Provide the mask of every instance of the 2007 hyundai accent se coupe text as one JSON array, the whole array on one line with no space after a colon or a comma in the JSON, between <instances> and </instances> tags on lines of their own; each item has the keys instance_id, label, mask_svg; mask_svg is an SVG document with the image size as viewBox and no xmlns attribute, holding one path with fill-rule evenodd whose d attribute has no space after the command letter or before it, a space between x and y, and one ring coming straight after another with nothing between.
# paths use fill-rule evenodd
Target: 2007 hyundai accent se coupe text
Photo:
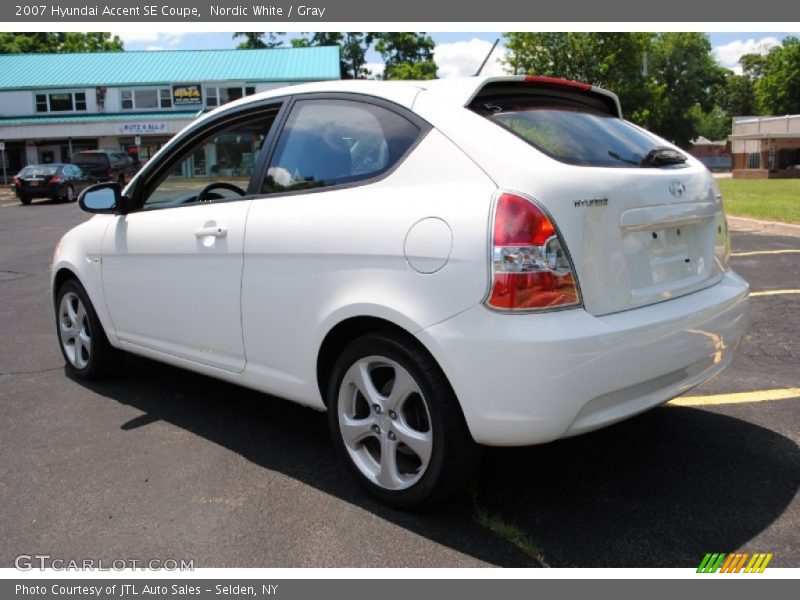
<instances>
[{"instance_id":1,"label":"2007 hyundai accent se coupe text","mask_svg":"<svg viewBox=\"0 0 800 600\"><path fill-rule=\"evenodd\" d=\"M276 89L233 102L203 116L171 140L122 191L114 182L95 185L81 194L80 207L98 215L65 234L54 255L52 285L60 344L71 375L92 379L106 372L122 349L328 411L333 443L356 479L381 502L404 508L432 502L460 489L472 474L484 445L532 445L591 431L660 405L723 370L746 327L748 284L728 268L729 237L719 188L703 165L667 142L624 120L615 94L581 83L542 77L522 76L411 82L323 82Z\"/></svg>"}]
</instances>

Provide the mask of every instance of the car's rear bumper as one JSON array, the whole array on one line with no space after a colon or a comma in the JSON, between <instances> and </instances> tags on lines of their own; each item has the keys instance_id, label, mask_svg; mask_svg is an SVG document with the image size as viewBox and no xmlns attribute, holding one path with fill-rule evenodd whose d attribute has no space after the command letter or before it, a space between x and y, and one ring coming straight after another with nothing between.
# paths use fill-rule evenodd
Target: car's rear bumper
<instances>
[{"instance_id":1,"label":"car's rear bumper","mask_svg":"<svg viewBox=\"0 0 800 600\"><path fill-rule=\"evenodd\" d=\"M707 289L650 306L595 318L583 309L537 314L500 314L480 305L416 334L441 364L460 401L474 440L489 445L524 445L540 443L601 428L659 405L717 374L729 363L747 325L749 285L734 272L727 272L719 283Z\"/></svg>"},{"instance_id":2,"label":"car's rear bumper","mask_svg":"<svg viewBox=\"0 0 800 600\"><path fill-rule=\"evenodd\" d=\"M28 187L22 188L18 187L14 189L17 197L21 197L24 195L33 198L41 198L45 197L54 198L58 196L61 188L57 186L52 186L46 186Z\"/></svg>"}]
</instances>

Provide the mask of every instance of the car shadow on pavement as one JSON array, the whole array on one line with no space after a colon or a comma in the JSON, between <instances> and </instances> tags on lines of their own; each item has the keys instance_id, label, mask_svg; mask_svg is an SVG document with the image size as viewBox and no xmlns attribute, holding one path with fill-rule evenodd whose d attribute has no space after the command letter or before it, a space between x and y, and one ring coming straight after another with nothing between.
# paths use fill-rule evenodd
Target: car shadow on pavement
<instances>
[{"instance_id":1,"label":"car shadow on pavement","mask_svg":"<svg viewBox=\"0 0 800 600\"><path fill-rule=\"evenodd\" d=\"M162 420L230 450L261 467L278 472L359 507L425 538L493 565L517 567L538 566L537 553L549 567L694 567L706 552L727 552L740 548L780 516L800 486L800 451L792 440L748 422L707 411L667 406L598 432L537 447L488 449L471 491L463 493L439 505L415 512L395 511L374 502L361 491L335 457L323 413L213 379L137 357L127 357L124 371L113 379L85 385L96 392L145 413L120 426L125 432ZM504 523L510 527L492 528L492 521Z\"/></svg>"}]
</instances>

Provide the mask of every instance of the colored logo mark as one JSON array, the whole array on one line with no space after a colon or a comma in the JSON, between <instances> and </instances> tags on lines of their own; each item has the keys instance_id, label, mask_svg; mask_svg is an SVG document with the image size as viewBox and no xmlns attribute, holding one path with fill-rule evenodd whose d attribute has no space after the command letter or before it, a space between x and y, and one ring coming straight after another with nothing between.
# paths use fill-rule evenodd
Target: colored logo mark
<instances>
[{"instance_id":1,"label":"colored logo mark","mask_svg":"<svg viewBox=\"0 0 800 600\"><path fill-rule=\"evenodd\" d=\"M763 573L769 563L773 557L773 553L754 553L752 554L744 552L727 554L723 553L707 553L703 558L696 572L701 573L737 573L741 572L748 573Z\"/></svg>"}]
</instances>

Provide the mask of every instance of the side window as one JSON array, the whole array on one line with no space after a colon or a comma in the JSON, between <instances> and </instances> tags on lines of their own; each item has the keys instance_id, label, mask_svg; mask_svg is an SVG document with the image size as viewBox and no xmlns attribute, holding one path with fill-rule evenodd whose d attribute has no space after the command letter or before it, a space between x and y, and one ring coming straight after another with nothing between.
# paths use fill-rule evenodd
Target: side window
<instances>
[{"instance_id":1,"label":"side window","mask_svg":"<svg viewBox=\"0 0 800 600\"><path fill-rule=\"evenodd\" d=\"M159 177L156 185L148 185L148 192L144 200L144 208L157 208L239 197L245 195L254 170L257 157L277 113L277 108L274 113L264 114L250 120L240 121L223 129L216 128L211 132L195 140L168 164Z\"/></svg>"},{"instance_id":2,"label":"side window","mask_svg":"<svg viewBox=\"0 0 800 600\"><path fill-rule=\"evenodd\" d=\"M277 143L262 189L264 194L324 187L370 179L392 168L416 140L420 132L419 128L407 119L385 108L368 103L346 100L301 100L295 104Z\"/></svg>"}]
</instances>

